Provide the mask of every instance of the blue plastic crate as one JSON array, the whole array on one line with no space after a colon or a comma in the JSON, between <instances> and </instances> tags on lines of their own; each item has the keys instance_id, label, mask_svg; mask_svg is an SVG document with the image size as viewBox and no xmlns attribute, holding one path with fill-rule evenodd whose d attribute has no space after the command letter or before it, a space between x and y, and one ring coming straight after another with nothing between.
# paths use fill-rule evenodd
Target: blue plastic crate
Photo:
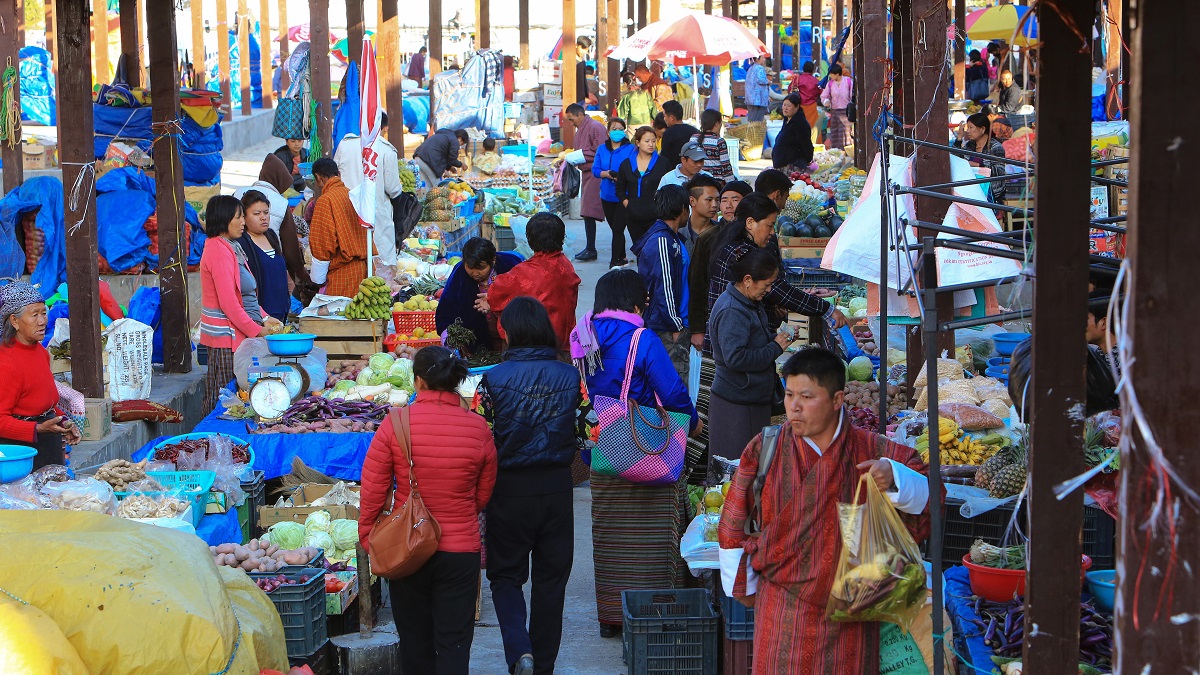
<instances>
[{"instance_id":1,"label":"blue plastic crate","mask_svg":"<svg viewBox=\"0 0 1200 675\"><path fill-rule=\"evenodd\" d=\"M170 495L178 492L181 498L190 501L192 509L192 526L198 527L203 517L216 476L214 471L147 471L146 476L155 480L165 489L160 492L143 492L143 494L154 496ZM119 500L137 493L129 491L113 492Z\"/></svg>"},{"instance_id":2,"label":"blue plastic crate","mask_svg":"<svg viewBox=\"0 0 1200 675\"><path fill-rule=\"evenodd\" d=\"M456 215L459 217L465 218L469 217L475 213L476 197L472 197L461 202L455 206Z\"/></svg>"},{"instance_id":3,"label":"blue plastic crate","mask_svg":"<svg viewBox=\"0 0 1200 675\"><path fill-rule=\"evenodd\" d=\"M518 102L506 102L504 105L504 117L507 119L520 119L522 112L523 104Z\"/></svg>"},{"instance_id":4,"label":"blue plastic crate","mask_svg":"<svg viewBox=\"0 0 1200 675\"><path fill-rule=\"evenodd\" d=\"M719 579L716 585L724 627L724 632L726 639L735 641L754 640L754 609L746 606L725 594Z\"/></svg>"},{"instance_id":5,"label":"blue plastic crate","mask_svg":"<svg viewBox=\"0 0 1200 675\"><path fill-rule=\"evenodd\" d=\"M453 232L445 233L443 237L443 246L444 250L461 250L467 239L475 236L479 236L481 223L483 214L472 214L466 218L464 226Z\"/></svg>"}]
</instances>

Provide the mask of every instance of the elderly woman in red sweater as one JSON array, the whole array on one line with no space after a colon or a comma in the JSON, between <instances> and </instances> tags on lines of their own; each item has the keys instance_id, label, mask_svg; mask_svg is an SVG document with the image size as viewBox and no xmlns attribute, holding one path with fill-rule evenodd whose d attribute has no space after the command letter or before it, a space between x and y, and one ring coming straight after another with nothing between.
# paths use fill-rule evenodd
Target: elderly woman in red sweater
<instances>
[{"instance_id":1,"label":"elderly woman in red sweater","mask_svg":"<svg viewBox=\"0 0 1200 675\"><path fill-rule=\"evenodd\" d=\"M205 229L207 236L200 264L202 307L200 327L200 343L207 347L208 365L206 384L205 412L211 411L216 405L220 390L233 380L233 353L245 338L261 336L264 327L253 320L245 309L241 292L243 279L253 279L241 248L236 243L245 230L244 210L239 199L228 195L219 195L211 198L206 207Z\"/></svg>"},{"instance_id":2,"label":"elderly woman in red sweater","mask_svg":"<svg viewBox=\"0 0 1200 675\"><path fill-rule=\"evenodd\" d=\"M5 384L0 389L0 444L17 444L39 449L34 461L35 468L50 464L65 464L64 439L72 444L78 442L81 434L69 417L55 410L62 396L50 368L50 355L42 345L47 324L47 309L41 293L27 282L12 282L0 288L0 376Z\"/></svg>"},{"instance_id":3,"label":"elderly woman in red sweater","mask_svg":"<svg viewBox=\"0 0 1200 675\"><path fill-rule=\"evenodd\" d=\"M442 529L437 552L413 575L389 581L394 618L402 640L400 645L402 672L453 675L468 675L481 561L481 543L478 517L491 497L497 474L497 452L490 429L482 417L467 410L456 390L468 373L466 363L441 345L422 348L412 360L417 399L409 408L408 429L394 429L398 421L381 424L368 450L362 469L359 536L367 549L377 517L389 503L389 493L398 485L393 502L398 508L409 498L409 450L422 501ZM408 438L404 446L397 440L398 433Z\"/></svg>"}]
</instances>

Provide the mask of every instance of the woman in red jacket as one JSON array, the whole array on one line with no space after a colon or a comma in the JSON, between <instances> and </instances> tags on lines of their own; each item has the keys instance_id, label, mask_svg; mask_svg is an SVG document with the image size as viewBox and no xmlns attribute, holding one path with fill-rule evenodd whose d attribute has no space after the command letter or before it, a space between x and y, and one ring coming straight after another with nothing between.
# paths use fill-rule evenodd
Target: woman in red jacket
<instances>
[{"instance_id":1,"label":"woman in red jacket","mask_svg":"<svg viewBox=\"0 0 1200 675\"><path fill-rule=\"evenodd\" d=\"M417 396L409 411L411 447L416 477L424 503L443 530L437 551L416 574L390 582L393 612L400 638L402 672L444 675L467 675L473 634L475 605L479 579L481 546L478 517L490 499L497 473L497 454L492 435L483 418L466 410L456 389L467 375L466 363L439 345L422 348L415 356L413 366ZM377 517L386 505L392 485L407 486L409 463L390 423L381 425L367 452L362 471L359 534L365 548ZM396 497L399 506L407 499L407 488L401 487Z\"/></svg>"}]
</instances>

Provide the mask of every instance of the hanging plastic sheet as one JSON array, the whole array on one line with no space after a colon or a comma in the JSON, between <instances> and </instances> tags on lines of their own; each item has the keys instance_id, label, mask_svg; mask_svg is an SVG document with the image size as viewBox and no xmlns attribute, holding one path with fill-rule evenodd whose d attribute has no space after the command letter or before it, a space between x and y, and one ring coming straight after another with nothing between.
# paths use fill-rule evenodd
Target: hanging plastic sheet
<instances>
[{"instance_id":1,"label":"hanging plastic sheet","mask_svg":"<svg viewBox=\"0 0 1200 675\"><path fill-rule=\"evenodd\" d=\"M179 156L183 170L183 177L186 185L214 185L220 182L220 174L223 163L222 151L224 147L222 129L220 123L205 127L200 125L189 116L183 116L180 122L181 131Z\"/></svg>"},{"instance_id":2,"label":"hanging plastic sheet","mask_svg":"<svg viewBox=\"0 0 1200 675\"><path fill-rule=\"evenodd\" d=\"M436 106L433 112L438 128L460 129L473 127L484 131L493 138L503 138L505 96L502 84L502 72L489 65L493 58L483 51L469 58L463 70L438 74L433 83Z\"/></svg>"},{"instance_id":3,"label":"hanging plastic sheet","mask_svg":"<svg viewBox=\"0 0 1200 675\"><path fill-rule=\"evenodd\" d=\"M152 112L150 107L117 107L93 103L94 153L95 158L104 158L109 145L115 138L130 139L144 142L138 143L138 147L145 151L149 149L152 136Z\"/></svg>"},{"instance_id":4,"label":"hanging plastic sheet","mask_svg":"<svg viewBox=\"0 0 1200 675\"><path fill-rule=\"evenodd\" d=\"M22 200L14 189L0 203L0 279L21 277L25 272L26 259L24 251L18 239L18 224L26 214L40 207L39 203Z\"/></svg>"},{"instance_id":5,"label":"hanging plastic sheet","mask_svg":"<svg viewBox=\"0 0 1200 675\"><path fill-rule=\"evenodd\" d=\"M429 98L427 93L406 93L403 98L403 121L410 133L424 135L429 132L428 123L430 115L429 104Z\"/></svg>"},{"instance_id":6,"label":"hanging plastic sheet","mask_svg":"<svg viewBox=\"0 0 1200 675\"><path fill-rule=\"evenodd\" d=\"M0 232L11 228L15 233L17 224L26 213L37 209L35 225L40 232L44 246L30 280L47 298L53 295L58 287L66 278L63 184L58 178L50 176L40 176L27 179L22 185L9 192L0 203Z\"/></svg>"},{"instance_id":7,"label":"hanging plastic sheet","mask_svg":"<svg viewBox=\"0 0 1200 675\"><path fill-rule=\"evenodd\" d=\"M249 38L251 106L255 108L262 108L262 91L258 29L256 22ZM241 70L238 37L234 30L228 30L230 71L229 76L231 108L239 108L241 104ZM218 69L218 63L214 60L208 67L207 88L211 91L220 91L220 79Z\"/></svg>"},{"instance_id":8,"label":"hanging plastic sheet","mask_svg":"<svg viewBox=\"0 0 1200 675\"><path fill-rule=\"evenodd\" d=\"M23 121L44 126L57 126L55 82L50 53L41 47L27 46L19 50L20 103Z\"/></svg>"},{"instance_id":9,"label":"hanging plastic sheet","mask_svg":"<svg viewBox=\"0 0 1200 675\"><path fill-rule=\"evenodd\" d=\"M153 328L153 334L152 363L163 364L163 337L161 321L161 290L157 287L146 286L138 288L130 299L128 306L127 317L147 325Z\"/></svg>"},{"instance_id":10,"label":"hanging plastic sheet","mask_svg":"<svg viewBox=\"0 0 1200 675\"><path fill-rule=\"evenodd\" d=\"M342 90L345 94L345 102L339 106L333 121L332 134L333 149L335 152L342 138L349 134L360 135L360 95L359 72L358 64L352 61L348 66L345 79L342 86Z\"/></svg>"}]
</instances>

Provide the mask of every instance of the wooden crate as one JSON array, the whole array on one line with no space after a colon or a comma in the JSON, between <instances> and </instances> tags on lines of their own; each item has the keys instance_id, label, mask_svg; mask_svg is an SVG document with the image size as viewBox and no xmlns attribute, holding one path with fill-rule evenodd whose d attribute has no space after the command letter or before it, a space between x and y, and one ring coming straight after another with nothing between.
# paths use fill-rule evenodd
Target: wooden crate
<instances>
[{"instance_id":1,"label":"wooden crate","mask_svg":"<svg viewBox=\"0 0 1200 675\"><path fill-rule=\"evenodd\" d=\"M353 320L317 317L302 317L300 321L299 332L316 335L315 346L325 349L330 360L355 360L366 354L372 354L383 351L383 340L387 334L387 320Z\"/></svg>"}]
</instances>

